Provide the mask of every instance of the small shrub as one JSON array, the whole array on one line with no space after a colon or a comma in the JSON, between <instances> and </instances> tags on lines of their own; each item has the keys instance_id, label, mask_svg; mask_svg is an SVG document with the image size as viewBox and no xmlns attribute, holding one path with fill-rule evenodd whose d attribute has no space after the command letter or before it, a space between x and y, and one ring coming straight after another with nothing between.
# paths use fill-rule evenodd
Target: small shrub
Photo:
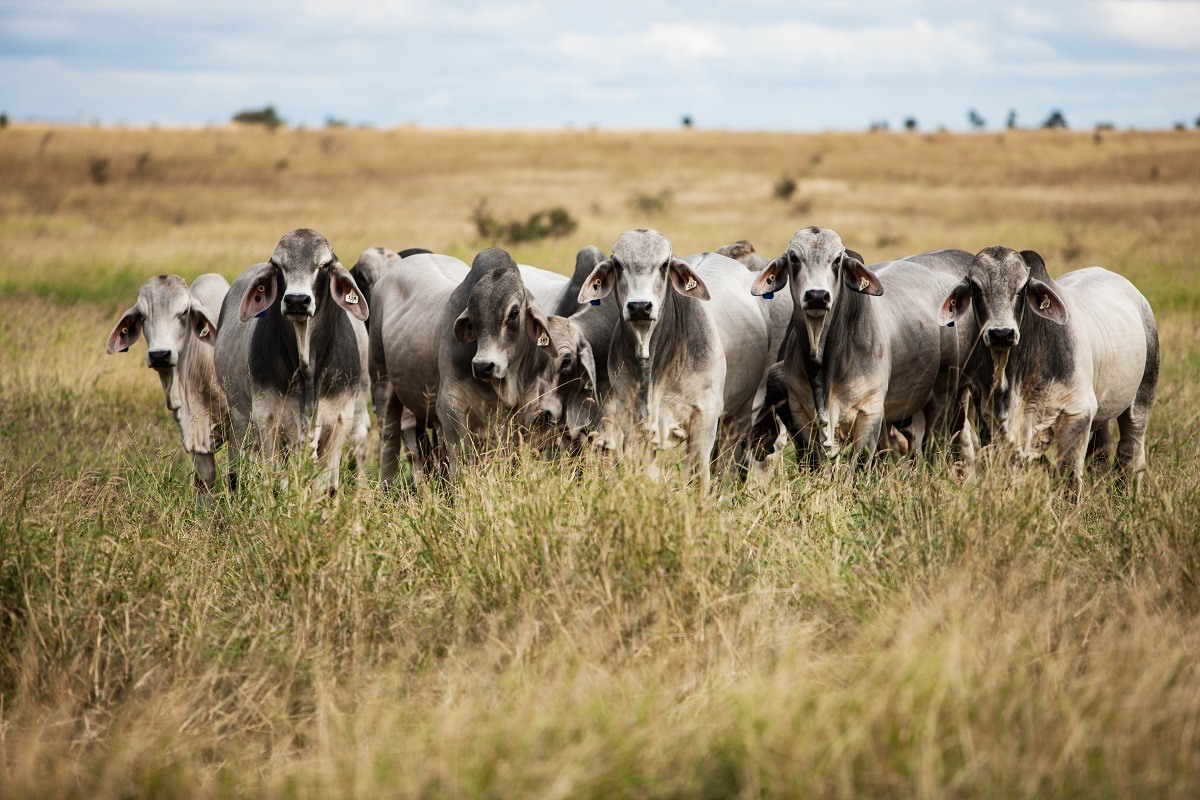
<instances>
[{"instance_id":1,"label":"small shrub","mask_svg":"<svg viewBox=\"0 0 1200 800\"><path fill-rule=\"evenodd\" d=\"M904 127L906 131L916 131L918 127L918 120L914 117L909 117L904 120Z\"/></svg>"},{"instance_id":2,"label":"small shrub","mask_svg":"<svg viewBox=\"0 0 1200 800\"><path fill-rule=\"evenodd\" d=\"M1043 124L1042 128L1049 129L1066 129L1069 127L1064 115L1061 111L1056 109L1050 115Z\"/></svg>"},{"instance_id":3,"label":"small shrub","mask_svg":"<svg viewBox=\"0 0 1200 800\"><path fill-rule=\"evenodd\" d=\"M797 187L797 183L795 179L790 176L784 175L774 184L773 191L775 197L785 201L790 199L793 195Z\"/></svg>"},{"instance_id":4,"label":"small shrub","mask_svg":"<svg viewBox=\"0 0 1200 800\"><path fill-rule=\"evenodd\" d=\"M274 130L284 123L283 119L279 117L273 105L269 105L262 109L254 110L244 110L238 113L232 118L234 122L249 125L262 125L270 130Z\"/></svg>"},{"instance_id":5,"label":"small shrub","mask_svg":"<svg viewBox=\"0 0 1200 800\"><path fill-rule=\"evenodd\" d=\"M90 162L90 174L93 182L98 185L103 185L107 183L109 178L109 160L106 158L92 158Z\"/></svg>"},{"instance_id":6,"label":"small shrub","mask_svg":"<svg viewBox=\"0 0 1200 800\"><path fill-rule=\"evenodd\" d=\"M559 206L534 212L527 219L503 221L496 219L488 208L486 199L481 199L472 213L471 218L476 227L478 237L485 241L515 244L549 238L560 238L573 233L578 224L563 207Z\"/></svg>"},{"instance_id":7,"label":"small shrub","mask_svg":"<svg viewBox=\"0 0 1200 800\"><path fill-rule=\"evenodd\" d=\"M348 126L348 122L344 119L337 118L332 115L328 115L325 119L325 128L344 128Z\"/></svg>"},{"instance_id":8,"label":"small shrub","mask_svg":"<svg viewBox=\"0 0 1200 800\"><path fill-rule=\"evenodd\" d=\"M968 113L968 121L973 129L980 130L986 126L986 120L977 110L971 109Z\"/></svg>"},{"instance_id":9,"label":"small shrub","mask_svg":"<svg viewBox=\"0 0 1200 800\"><path fill-rule=\"evenodd\" d=\"M289 161L286 159L279 159L274 166L275 170L281 172L287 169L289 165Z\"/></svg>"},{"instance_id":10,"label":"small shrub","mask_svg":"<svg viewBox=\"0 0 1200 800\"><path fill-rule=\"evenodd\" d=\"M692 129L694 125L694 119L689 115L684 115L681 120L682 127L688 130Z\"/></svg>"},{"instance_id":11,"label":"small shrub","mask_svg":"<svg viewBox=\"0 0 1200 800\"><path fill-rule=\"evenodd\" d=\"M664 189L656 194L637 192L629 199L629 205L636 214L646 216L652 216L665 212L671 203L673 193L668 189Z\"/></svg>"},{"instance_id":12,"label":"small shrub","mask_svg":"<svg viewBox=\"0 0 1200 800\"><path fill-rule=\"evenodd\" d=\"M9 118L7 113L0 113L0 129L8 127L9 123Z\"/></svg>"}]
</instances>

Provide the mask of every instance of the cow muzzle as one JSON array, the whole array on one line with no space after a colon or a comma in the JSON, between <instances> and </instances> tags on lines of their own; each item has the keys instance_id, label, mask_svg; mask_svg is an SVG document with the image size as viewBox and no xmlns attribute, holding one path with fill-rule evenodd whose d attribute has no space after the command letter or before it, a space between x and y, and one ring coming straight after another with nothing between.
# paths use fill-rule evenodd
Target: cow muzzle
<instances>
[{"instance_id":1,"label":"cow muzzle","mask_svg":"<svg viewBox=\"0 0 1200 800\"><path fill-rule=\"evenodd\" d=\"M506 374L506 367L490 359L484 358L476 358L472 360L472 373L475 378L479 380L500 380L504 378Z\"/></svg>"},{"instance_id":2,"label":"cow muzzle","mask_svg":"<svg viewBox=\"0 0 1200 800\"><path fill-rule=\"evenodd\" d=\"M802 298L801 307L805 312L811 316L822 316L829 310L831 302L831 294L828 290L820 289L810 289L805 291Z\"/></svg>"},{"instance_id":3,"label":"cow muzzle","mask_svg":"<svg viewBox=\"0 0 1200 800\"><path fill-rule=\"evenodd\" d=\"M305 293L289 293L284 295L282 302L282 310L284 314L290 318L296 318L311 317L314 313L314 301L312 295Z\"/></svg>"},{"instance_id":4,"label":"cow muzzle","mask_svg":"<svg viewBox=\"0 0 1200 800\"><path fill-rule=\"evenodd\" d=\"M654 320L654 307L652 301L633 300L626 302L626 318L630 321L644 321L646 322Z\"/></svg>"},{"instance_id":5,"label":"cow muzzle","mask_svg":"<svg viewBox=\"0 0 1200 800\"><path fill-rule=\"evenodd\" d=\"M1019 331L1011 327L988 327L983 334L983 341L986 346L991 349L1009 349L1017 346L1019 342Z\"/></svg>"},{"instance_id":6,"label":"cow muzzle","mask_svg":"<svg viewBox=\"0 0 1200 800\"><path fill-rule=\"evenodd\" d=\"M147 366L156 370L167 370L173 368L176 364L175 354L172 350L166 349L153 349L148 351L147 356Z\"/></svg>"}]
</instances>

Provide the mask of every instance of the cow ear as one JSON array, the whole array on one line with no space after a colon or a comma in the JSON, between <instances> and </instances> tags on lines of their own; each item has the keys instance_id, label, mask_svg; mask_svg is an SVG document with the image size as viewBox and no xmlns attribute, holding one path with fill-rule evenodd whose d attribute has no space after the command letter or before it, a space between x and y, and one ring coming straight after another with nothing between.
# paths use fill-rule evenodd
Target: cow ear
<instances>
[{"instance_id":1,"label":"cow ear","mask_svg":"<svg viewBox=\"0 0 1200 800\"><path fill-rule=\"evenodd\" d=\"M1048 271L1044 259L1036 251L1030 250L1022 250L1019 254L1034 277L1037 278L1048 277Z\"/></svg>"},{"instance_id":2,"label":"cow ear","mask_svg":"<svg viewBox=\"0 0 1200 800\"><path fill-rule=\"evenodd\" d=\"M881 296L884 292L883 287L877 276L866 267L861 256L853 251L847 249L841 258L843 283L856 292L873 296Z\"/></svg>"},{"instance_id":3,"label":"cow ear","mask_svg":"<svg viewBox=\"0 0 1200 800\"><path fill-rule=\"evenodd\" d=\"M1038 315L1062 325L1067 324L1069 317L1068 312L1061 298L1049 285L1035 278L1030 278L1027 284L1026 295L1026 301L1030 309Z\"/></svg>"},{"instance_id":4,"label":"cow ear","mask_svg":"<svg viewBox=\"0 0 1200 800\"><path fill-rule=\"evenodd\" d=\"M254 275L244 296L239 311L239 317L241 321L245 322L267 311L274 303L277 292L277 271L274 265L269 263L263 265Z\"/></svg>"},{"instance_id":5,"label":"cow ear","mask_svg":"<svg viewBox=\"0 0 1200 800\"><path fill-rule=\"evenodd\" d=\"M969 309L971 302L971 293L969 281L964 279L952 289L940 306L938 318L939 325L952 327L961 316Z\"/></svg>"},{"instance_id":6,"label":"cow ear","mask_svg":"<svg viewBox=\"0 0 1200 800\"><path fill-rule=\"evenodd\" d=\"M341 263L336 263L331 267L330 278L330 293L334 300L348 313L361 321L366 321L369 313L366 297L359 289L354 279Z\"/></svg>"},{"instance_id":7,"label":"cow ear","mask_svg":"<svg viewBox=\"0 0 1200 800\"><path fill-rule=\"evenodd\" d=\"M218 330L217 326L209 317L207 313L194 301L191 306L189 315L191 330L198 340L210 345L215 345L215 341Z\"/></svg>"},{"instance_id":8,"label":"cow ear","mask_svg":"<svg viewBox=\"0 0 1200 800\"><path fill-rule=\"evenodd\" d=\"M476 341L476 332L469 318L469 310L465 309L455 321L453 331L455 338L460 342L467 343Z\"/></svg>"},{"instance_id":9,"label":"cow ear","mask_svg":"<svg viewBox=\"0 0 1200 800\"><path fill-rule=\"evenodd\" d=\"M526 332L530 339L553 360L557 359L557 347L550 331L549 323L536 304L530 303L527 308L525 323Z\"/></svg>"},{"instance_id":10,"label":"cow ear","mask_svg":"<svg viewBox=\"0 0 1200 800\"><path fill-rule=\"evenodd\" d=\"M585 280L577 298L579 303L594 303L598 304L601 299L609 295L613 288L615 277L613 259L605 259L596 265Z\"/></svg>"},{"instance_id":11,"label":"cow ear","mask_svg":"<svg viewBox=\"0 0 1200 800\"><path fill-rule=\"evenodd\" d=\"M579 353L579 358L584 370L586 385L594 399L596 396L598 383L596 375L596 366L593 352L589 343L584 341Z\"/></svg>"},{"instance_id":12,"label":"cow ear","mask_svg":"<svg viewBox=\"0 0 1200 800\"><path fill-rule=\"evenodd\" d=\"M672 256L669 272L671 283L674 289L681 295L705 301L709 300L711 296L704 282L684 260Z\"/></svg>"},{"instance_id":13,"label":"cow ear","mask_svg":"<svg viewBox=\"0 0 1200 800\"><path fill-rule=\"evenodd\" d=\"M763 270L759 272L752 284L751 291L752 295L757 296L772 295L786 286L789 274L787 258L786 254L771 260Z\"/></svg>"},{"instance_id":14,"label":"cow ear","mask_svg":"<svg viewBox=\"0 0 1200 800\"><path fill-rule=\"evenodd\" d=\"M111 355L117 352L125 352L139 338L143 322L143 316L136 305L124 313L108 337L106 348L106 353Z\"/></svg>"}]
</instances>

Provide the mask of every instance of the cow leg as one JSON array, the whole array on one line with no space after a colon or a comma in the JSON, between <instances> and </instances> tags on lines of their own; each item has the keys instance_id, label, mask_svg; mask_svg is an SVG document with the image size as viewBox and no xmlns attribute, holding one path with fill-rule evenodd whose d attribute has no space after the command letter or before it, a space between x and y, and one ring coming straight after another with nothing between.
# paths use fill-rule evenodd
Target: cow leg
<instances>
[{"instance_id":1,"label":"cow leg","mask_svg":"<svg viewBox=\"0 0 1200 800\"><path fill-rule=\"evenodd\" d=\"M1142 406L1136 403L1120 415L1117 420L1119 435L1117 451L1117 466L1121 474L1135 487L1140 483L1146 469L1145 448L1145 436L1149 414L1149 406Z\"/></svg>"},{"instance_id":2,"label":"cow leg","mask_svg":"<svg viewBox=\"0 0 1200 800\"><path fill-rule=\"evenodd\" d=\"M869 462L875 454L884 423L884 417L883 408L862 409L855 418L852 428L853 451L855 462L860 464Z\"/></svg>"},{"instance_id":3,"label":"cow leg","mask_svg":"<svg viewBox=\"0 0 1200 800\"><path fill-rule=\"evenodd\" d=\"M1081 502L1082 496L1084 464L1092 425L1093 411L1075 414L1064 414L1057 424L1058 429L1056 438L1059 450L1059 469L1061 474L1070 479L1070 496L1075 503Z\"/></svg>"},{"instance_id":4,"label":"cow leg","mask_svg":"<svg viewBox=\"0 0 1200 800\"><path fill-rule=\"evenodd\" d=\"M1086 452L1085 459L1091 462L1093 467L1096 471L1103 472L1108 470L1111 464L1112 454L1112 440L1110 423L1106 421L1096 425L1090 435Z\"/></svg>"},{"instance_id":5,"label":"cow leg","mask_svg":"<svg viewBox=\"0 0 1200 800\"><path fill-rule=\"evenodd\" d=\"M687 445L687 454L700 479L701 489L702 494L707 494L711 484L711 464L718 431L718 420L716 415L710 415L702 411L697 411L693 418L693 422Z\"/></svg>"},{"instance_id":6,"label":"cow leg","mask_svg":"<svg viewBox=\"0 0 1200 800\"><path fill-rule=\"evenodd\" d=\"M380 472L381 482L386 489L393 485L398 470L399 454L404 445L402 422L405 409L394 393L389 391L383 407L383 412L379 419L380 429Z\"/></svg>"}]
</instances>

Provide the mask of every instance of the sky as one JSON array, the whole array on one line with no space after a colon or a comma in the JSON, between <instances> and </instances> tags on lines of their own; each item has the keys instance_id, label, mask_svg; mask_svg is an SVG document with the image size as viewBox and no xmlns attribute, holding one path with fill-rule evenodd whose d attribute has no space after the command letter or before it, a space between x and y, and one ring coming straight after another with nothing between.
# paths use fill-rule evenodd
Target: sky
<instances>
[{"instance_id":1,"label":"sky","mask_svg":"<svg viewBox=\"0 0 1200 800\"><path fill-rule=\"evenodd\" d=\"M1059 108L1072 126L1166 127L1200 117L1200 3L1195 0L1009 0L1005 2L917 0L687 2L530 0L503 2L408 0L0 0L0 109L13 119L168 125L223 123L239 110L273 104L288 123L315 126L332 117L354 124L538 128L674 128L688 114L698 127L763 130L856 130L882 120L897 128L910 115L924 128L964 129L972 107L997 128L1012 109L1023 126L1037 125Z\"/></svg>"}]
</instances>

